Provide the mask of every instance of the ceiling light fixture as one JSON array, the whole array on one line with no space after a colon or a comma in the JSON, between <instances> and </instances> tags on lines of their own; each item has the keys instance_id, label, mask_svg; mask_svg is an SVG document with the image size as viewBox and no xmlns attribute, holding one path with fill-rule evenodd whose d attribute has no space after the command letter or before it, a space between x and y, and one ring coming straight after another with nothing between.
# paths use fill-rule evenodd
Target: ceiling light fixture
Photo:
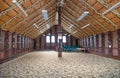
<instances>
[{"instance_id":1,"label":"ceiling light fixture","mask_svg":"<svg viewBox=\"0 0 120 78\"><path fill-rule=\"evenodd\" d=\"M46 28L49 29L50 27L50 25L48 24L46 24Z\"/></svg>"},{"instance_id":2,"label":"ceiling light fixture","mask_svg":"<svg viewBox=\"0 0 120 78\"><path fill-rule=\"evenodd\" d=\"M104 11L102 15L104 15L111 11L120 6L120 2L117 3L108 9L109 10Z\"/></svg>"},{"instance_id":3,"label":"ceiling light fixture","mask_svg":"<svg viewBox=\"0 0 120 78\"><path fill-rule=\"evenodd\" d=\"M40 28L34 23L33 25L37 28Z\"/></svg>"},{"instance_id":4,"label":"ceiling light fixture","mask_svg":"<svg viewBox=\"0 0 120 78\"><path fill-rule=\"evenodd\" d=\"M11 1L16 4L15 5L21 10L21 12L27 16L28 16L28 15L20 5L16 0Z\"/></svg>"},{"instance_id":5,"label":"ceiling light fixture","mask_svg":"<svg viewBox=\"0 0 120 78\"><path fill-rule=\"evenodd\" d=\"M77 31L74 31L73 34L77 33Z\"/></svg>"},{"instance_id":6,"label":"ceiling light fixture","mask_svg":"<svg viewBox=\"0 0 120 78\"><path fill-rule=\"evenodd\" d=\"M42 14L44 18L44 20L48 20L48 15L47 10L42 10Z\"/></svg>"},{"instance_id":7,"label":"ceiling light fixture","mask_svg":"<svg viewBox=\"0 0 120 78\"><path fill-rule=\"evenodd\" d=\"M71 24L69 28L70 29L75 25Z\"/></svg>"},{"instance_id":8,"label":"ceiling light fixture","mask_svg":"<svg viewBox=\"0 0 120 78\"><path fill-rule=\"evenodd\" d=\"M89 12L88 11L84 11L81 16L78 16L80 17L76 20L79 21L83 19L83 18L89 14Z\"/></svg>"},{"instance_id":9,"label":"ceiling light fixture","mask_svg":"<svg viewBox=\"0 0 120 78\"><path fill-rule=\"evenodd\" d=\"M72 36L70 34L67 36Z\"/></svg>"},{"instance_id":10,"label":"ceiling light fixture","mask_svg":"<svg viewBox=\"0 0 120 78\"><path fill-rule=\"evenodd\" d=\"M83 29L89 26L91 24L87 24L84 26L80 28Z\"/></svg>"}]
</instances>

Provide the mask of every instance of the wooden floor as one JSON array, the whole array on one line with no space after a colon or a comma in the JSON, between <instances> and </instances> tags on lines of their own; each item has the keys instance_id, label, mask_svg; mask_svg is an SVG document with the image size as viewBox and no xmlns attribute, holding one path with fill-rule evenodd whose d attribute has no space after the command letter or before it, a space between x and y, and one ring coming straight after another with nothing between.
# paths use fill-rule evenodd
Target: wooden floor
<instances>
[{"instance_id":1,"label":"wooden floor","mask_svg":"<svg viewBox=\"0 0 120 78\"><path fill-rule=\"evenodd\" d=\"M0 65L0 78L120 78L120 60L117 60L103 57L91 54L83 53L71 53L67 52L66 54L64 51L62 59L57 57L57 52L51 51L36 51L17 58L13 60L7 62Z\"/></svg>"}]
</instances>

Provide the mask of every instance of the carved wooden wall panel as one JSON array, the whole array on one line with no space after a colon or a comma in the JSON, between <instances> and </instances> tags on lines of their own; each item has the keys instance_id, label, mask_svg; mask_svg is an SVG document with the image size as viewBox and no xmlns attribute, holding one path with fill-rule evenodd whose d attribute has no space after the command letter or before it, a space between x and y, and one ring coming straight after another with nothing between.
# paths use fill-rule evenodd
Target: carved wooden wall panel
<instances>
[{"instance_id":1,"label":"carved wooden wall panel","mask_svg":"<svg viewBox=\"0 0 120 78\"><path fill-rule=\"evenodd\" d=\"M118 56L118 38L117 31L113 31L113 54L114 56Z\"/></svg>"},{"instance_id":2,"label":"carved wooden wall panel","mask_svg":"<svg viewBox=\"0 0 120 78\"><path fill-rule=\"evenodd\" d=\"M110 30L108 33L108 45L109 51L108 51L110 55L113 55L113 34Z\"/></svg>"},{"instance_id":3,"label":"carved wooden wall panel","mask_svg":"<svg viewBox=\"0 0 120 78\"><path fill-rule=\"evenodd\" d=\"M102 38L101 43L102 43L101 46L101 52L104 53L105 53L105 34L103 32L101 35Z\"/></svg>"},{"instance_id":4,"label":"carved wooden wall panel","mask_svg":"<svg viewBox=\"0 0 120 78\"><path fill-rule=\"evenodd\" d=\"M118 42L118 54L120 57L120 29L118 31L117 29L118 40L117 38Z\"/></svg>"}]
</instances>

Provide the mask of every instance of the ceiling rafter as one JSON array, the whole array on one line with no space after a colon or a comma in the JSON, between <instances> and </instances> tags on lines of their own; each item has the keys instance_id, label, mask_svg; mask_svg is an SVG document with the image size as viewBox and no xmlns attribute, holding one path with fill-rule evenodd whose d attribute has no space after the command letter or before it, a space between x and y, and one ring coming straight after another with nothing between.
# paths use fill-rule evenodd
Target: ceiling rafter
<instances>
[{"instance_id":1,"label":"ceiling rafter","mask_svg":"<svg viewBox=\"0 0 120 78\"><path fill-rule=\"evenodd\" d=\"M22 30L24 30L20 28L24 28L26 30L28 27L33 28L33 27L31 27L33 25L33 23L36 23L37 24L36 22L42 21L42 22L40 22L41 23L44 22L43 19L39 20L40 18L42 18L42 14L39 15L39 16L37 16L34 19L32 19L30 23L28 23L30 25L26 27L21 26L21 27L18 28ZM54 8L49 9L49 11L48 11L50 16L54 13L54 10L51 9L54 9ZM35 21L37 19L38 21ZM17 33L17 30L16 30ZM51 10L52 10L52 11ZM18 32L19 32L19 31Z\"/></svg>"},{"instance_id":2,"label":"ceiling rafter","mask_svg":"<svg viewBox=\"0 0 120 78\"><path fill-rule=\"evenodd\" d=\"M62 21L64 24L68 26L65 26L65 29L69 31L69 33L71 33L72 34L75 31L75 29L77 29L76 26L74 30L71 29L69 29L70 23L68 22L63 18L64 20ZM81 33L81 31L79 31L80 32L79 35L82 35L83 36L83 34ZM63 27L64 28L64 26ZM69 24L69 25L68 25Z\"/></svg>"},{"instance_id":3,"label":"ceiling rafter","mask_svg":"<svg viewBox=\"0 0 120 78\"><path fill-rule=\"evenodd\" d=\"M39 29L34 28L40 32L41 27L45 26L45 23L46 25L49 21L50 20L54 19L54 17L52 15L46 23L46 21L41 25ZM27 35L25 34L32 32L30 31L34 31L31 29L27 32L22 34L25 35ZM45 28L47 29L48 28L44 27Z\"/></svg>"},{"instance_id":4,"label":"ceiling rafter","mask_svg":"<svg viewBox=\"0 0 120 78\"><path fill-rule=\"evenodd\" d=\"M18 23L17 24L17 25L15 25L8 30L11 31L15 29L13 28L17 28L16 27L20 25L18 24L20 24L24 22L33 16L35 15L33 14L37 14L35 13L41 10L41 9L46 7L50 5L46 5L42 7L41 7L36 11L33 13L28 16L30 17L27 17L23 20ZM50 3L49 2L49 4L50 4ZM51 2L51 4L52 4L52 3ZM28 22L28 24L29 24L29 23Z\"/></svg>"},{"instance_id":5,"label":"ceiling rafter","mask_svg":"<svg viewBox=\"0 0 120 78\"><path fill-rule=\"evenodd\" d=\"M90 15L88 15L88 17L99 25L105 30L109 30L105 27L108 27L102 24L93 17ZM84 10L76 5L75 4L75 3L70 1L71 4L75 7L79 9L79 11L82 11L83 13ZM97 28L96 27L96 29L97 29Z\"/></svg>"},{"instance_id":6,"label":"ceiling rafter","mask_svg":"<svg viewBox=\"0 0 120 78\"><path fill-rule=\"evenodd\" d=\"M35 35L35 32L37 34L37 33L41 33L40 31L41 31L40 29L39 31L33 31L33 30L30 30L28 32L23 34L24 35L32 34ZM44 29L48 29L44 27L42 28L42 30ZM45 26L45 25L44 25ZM43 32L43 31L42 31ZM34 32L34 33L33 33Z\"/></svg>"},{"instance_id":7,"label":"ceiling rafter","mask_svg":"<svg viewBox=\"0 0 120 78\"><path fill-rule=\"evenodd\" d=\"M75 15L75 13L77 17L79 15L73 11L68 7L65 8L68 9L70 12L71 10L72 15L73 14ZM97 29L98 28L94 28L94 29L90 27L89 26L89 31L93 30L91 31L95 33L95 31L93 31ZM85 19L84 21L86 21ZM97 32L99 32L98 30ZM67 11L67 10L66 9L66 11ZM82 21L82 23L83 23L83 22ZM89 23L89 22L88 21L88 23ZM85 24L85 23L84 22L84 24ZM72 12L73 12L73 13L72 13Z\"/></svg>"},{"instance_id":8,"label":"ceiling rafter","mask_svg":"<svg viewBox=\"0 0 120 78\"><path fill-rule=\"evenodd\" d=\"M64 3L65 3L63 7L62 5L61 23L63 29L73 36L77 38L84 38L93 35L98 34L105 33L109 31L113 31L120 28L119 24L120 20L120 12L119 14L120 8L117 8L104 15L102 13L107 9L114 5L116 3L120 1L118 0L113 1L97 0L65 0ZM50 25L50 27L57 26L55 22L57 20L55 19L57 8L57 4L58 0L17 0L18 2L28 14L30 16L25 17L23 14L16 5L12 3L12 0L9 2L6 0L2 0L4 1L0 1L1 2L0 5L1 12L0 13L0 29L7 31L9 31L16 34L21 35L32 38L34 39L40 35L45 34L43 33L50 29L46 27L46 23ZM48 11L49 20L46 21L43 19L42 12L43 9ZM77 21L77 19L84 11L88 11L89 13L85 18L79 21ZM90 26L83 29L81 28L87 25L88 24L90 24ZM38 28L32 25L35 24L39 27L40 28ZM70 29L71 25L75 25L72 28L71 27ZM78 31L75 33L73 32Z\"/></svg>"},{"instance_id":9,"label":"ceiling rafter","mask_svg":"<svg viewBox=\"0 0 120 78\"><path fill-rule=\"evenodd\" d=\"M64 17L62 17L64 21L66 21L68 24L70 22L72 23L72 20L68 20L68 18L64 16ZM81 31L83 35L83 34L86 36L89 34L85 32L85 33L83 31ZM76 27L75 25L74 28L72 28L72 30L74 29L75 30L75 29L78 29L79 30L80 28ZM76 25L76 24L73 24ZM74 28L76 28L74 29Z\"/></svg>"},{"instance_id":10,"label":"ceiling rafter","mask_svg":"<svg viewBox=\"0 0 120 78\"><path fill-rule=\"evenodd\" d=\"M97 35L98 31L97 32L95 28L94 30L92 26L89 22L90 26L86 28L85 27L85 31L87 29L93 33L93 36L96 32ZM83 26L87 25L86 24L85 20L84 22L81 23L85 24Z\"/></svg>"},{"instance_id":11,"label":"ceiling rafter","mask_svg":"<svg viewBox=\"0 0 120 78\"><path fill-rule=\"evenodd\" d=\"M107 8L112 7L103 0L96 0L103 5L103 6ZM116 10L112 10L111 12L116 15L116 16L120 18L120 13Z\"/></svg>"},{"instance_id":12,"label":"ceiling rafter","mask_svg":"<svg viewBox=\"0 0 120 78\"><path fill-rule=\"evenodd\" d=\"M38 33L41 33L42 34L40 31L44 32L44 29L48 29L44 26L46 25L42 25L42 29L38 31ZM31 33L34 31L30 30L29 33L25 33L24 35L37 33L37 32L33 32L35 33ZM52 27L52 26L51 25L51 27Z\"/></svg>"},{"instance_id":13,"label":"ceiling rafter","mask_svg":"<svg viewBox=\"0 0 120 78\"><path fill-rule=\"evenodd\" d=\"M75 24L74 28L76 28L74 30L76 30L76 29L80 31L80 32L86 36L89 34L85 32L86 33L82 32L84 31L82 30L78 27L76 25L78 24ZM66 18L64 14L62 18L63 20L64 21L68 23L70 23L68 22L72 23L72 20L69 20L67 17ZM72 31L73 31L73 30L72 30Z\"/></svg>"},{"instance_id":14,"label":"ceiling rafter","mask_svg":"<svg viewBox=\"0 0 120 78\"><path fill-rule=\"evenodd\" d=\"M34 36L36 37L42 34L46 31L49 30L45 28L41 31L43 31L43 33L36 33L38 34ZM36 34L34 31L33 33L26 34L28 35L28 36ZM54 23L52 23L51 27L55 26L54 25ZM53 20L53 22L54 22L54 21Z\"/></svg>"},{"instance_id":15,"label":"ceiling rafter","mask_svg":"<svg viewBox=\"0 0 120 78\"><path fill-rule=\"evenodd\" d=\"M78 22L75 21L76 19L71 15L69 13L67 13L67 11L65 11L65 10L63 11L64 15L63 16L66 17L68 20L71 20L71 21L68 21L72 23L71 21L73 21L73 24L76 24L76 27L79 28L79 29L88 35L88 34L91 34L90 31L87 32L84 32L83 30L80 29L79 27L80 25L78 24ZM72 17L68 17L68 15ZM67 16L66 13L67 13ZM71 19L70 19L71 18Z\"/></svg>"},{"instance_id":16,"label":"ceiling rafter","mask_svg":"<svg viewBox=\"0 0 120 78\"><path fill-rule=\"evenodd\" d=\"M23 32L25 32L31 28L33 28L32 26L29 26L29 27L25 28L25 30ZM54 11L50 11L50 13L49 14L52 15L54 13ZM35 24L34 19L33 20L31 20L31 22L34 22ZM44 22L44 20L42 19L40 21ZM42 15L38 15L41 16L41 18L42 18ZM33 23L32 23L33 26ZM39 20L38 20L39 21ZM36 23L37 24L37 23Z\"/></svg>"},{"instance_id":17,"label":"ceiling rafter","mask_svg":"<svg viewBox=\"0 0 120 78\"><path fill-rule=\"evenodd\" d=\"M23 20L21 22L19 22L19 25L16 25L15 27L13 26L15 30L15 27L18 27L21 24L24 23L25 21L28 20L29 18L27 18ZM43 16L41 14L32 20L33 20L39 19L41 17ZM27 22L28 24L31 24ZM11 29L10 31L12 31ZM11 28L12 29L12 28Z\"/></svg>"},{"instance_id":18,"label":"ceiling rafter","mask_svg":"<svg viewBox=\"0 0 120 78\"><path fill-rule=\"evenodd\" d=\"M65 26L63 25L64 30L65 30L71 34L72 36L72 32L70 32L70 31L66 25L69 24L64 22L66 21L62 21L63 23L61 24L65 24ZM80 34L74 37L79 37L83 36L82 32L81 34L79 33L77 34ZM74 35L73 34L73 36L74 36Z\"/></svg>"},{"instance_id":19,"label":"ceiling rafter","mask_svg":"<svg viewBox=\"0 0 120 78\"><path fill-rule=\"evenodd\" d=\"M28 27L30 28L25 28L27 29L19 33L23 34L29 32L31 30L33 29L31 28L37 29L32 26ZM45 21L43 21L43 25L45 23L49 21L50 20L53 15L54 17L54 12L52 12L50 17L49 20ZM40 25L38 26L40 27L42 24ZM43 20L43 19L42 18L42 20Z\"/></svg>"},{"instance_id":20,"label":"ceiling rafter","mask_svg":"<svg viewBox=\"0 0 120 78\"><path fill-rule=\"evenodd\" d=\"M115 24L110 20L101 14L95 9L93 7L83 0L79 0L83 5L93 10L95 13L103 18L104 18L104 20L110 24L112 24L110 25L114 27L114 29L118 29L118 26Z\"/></svg>"},{"instance_id":21,"label":"ceiling rafter","mask_svg":"<svg viewBox=\"0 0 120 78\"><path fill-rule=\"evenodd\" d=\"M9 11L14 9L14 8L17 6L13 5L12 6L5 10L1 12L0 11L0 16L4 15L9 12ZM18 3L21 4L25 1L23 0L19 0Z\"/></svg>"},{"instance_id":22,"label":"ceiling rafter","mask_svg":"<svg viewBox=\"0 0 120 78\"><path fill-rule=\"evenodd\" d=\"M0 27L3 28L8 24L22 15L21 11L20 13L15 16L5 23ZM31 6L26 9L25 11L27 12L31 10L33 8L38 5L40 1L43 1L41 0L38 1ZM14 4L14 6L15 6L15 5ZM37 9L37 11L38 11L38 10Z\"/></svg>"}]
</instances>

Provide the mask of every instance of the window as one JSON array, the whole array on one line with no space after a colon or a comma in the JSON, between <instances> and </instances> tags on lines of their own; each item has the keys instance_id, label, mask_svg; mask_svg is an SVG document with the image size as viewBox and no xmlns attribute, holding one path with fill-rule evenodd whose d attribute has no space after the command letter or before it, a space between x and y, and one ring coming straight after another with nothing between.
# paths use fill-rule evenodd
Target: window
<instances>
[{"instance_id":1,"label":"window","mask_svg":"<svg viewBox=\"0 0 120 78\"><path fill-rule=\"evenodd\" d=\"M46 36L46 43L50 43L50 36Z\"/></svg>"},{"instance_id":2,"label":"window","mask_svg":"<svg viewBox=\"0 0 120 78\"><path fill-rule=\"evenodd\" d=\"M52 36L51 38L51 42L54 43L55 43L55 36Z\"/></svg>"},{"instance_id":3,"label":"window","mask_svg":"<svg viewBox=\"0 0 120 78\"><path fill-rule=\"evenodd\" d=\"M59 38L58 36L58 42L59 44L59 39L62 39L63 43L66 43L66 36L62 36L62 38Z\"/></svg>"},{"instance_id":4,"label":"window","mask_svg":"<svg viewBox=\"0 0 120 78\"><path fill-rule=\"evenodd\" d=\"M66 43L66 36L63 36L63 43Z\"/></svg>"},{"instance_id":5,"label":"window","mask_svg":"<svg viewBox=\"0 0 120 78\"><path fill-rule=\"evenodd\" d=\"M59 33L58 36L58 42L59 44L59 39L62 39L62 33Z\"/></svg>"}]
</instances>

